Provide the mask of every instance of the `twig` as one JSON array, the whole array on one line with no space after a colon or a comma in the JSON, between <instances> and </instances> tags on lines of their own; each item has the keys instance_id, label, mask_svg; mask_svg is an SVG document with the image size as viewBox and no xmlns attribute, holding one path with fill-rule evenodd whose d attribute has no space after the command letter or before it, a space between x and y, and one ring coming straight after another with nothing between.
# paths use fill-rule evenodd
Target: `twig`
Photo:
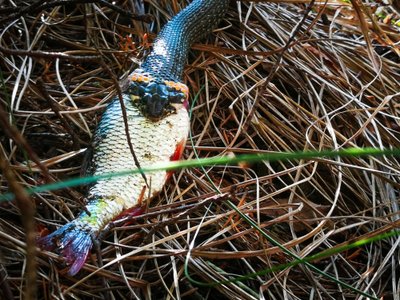
<instances>
[{"instance_id":1,"label":"twig","mask_svg":"<svg viewBox=\"0 0 400 300\"><path fill-rule=\"evenodd\" d=\"M25 229L26 245L26 269L25 278L26 282L25 291L25 295L22 299L28 300L32 300L36 299L36 240L35 221L34 217L36 212L29 196L18 181L8 162L6 157L2 151L0 151L0 168L9 185L9 189L14 193L17 205L21 213L21 219Z\"/></svg>"},{"instance_id":2,"label":"twig","mask_svg":"<svg viewBox=\"0 0 400 300\"><path fill-rule=\"evenodd\" d=\"M282 49L277 58L275 63L272 68L267 77L264 81L262 85L259 89L259 96L255 98L255 100L251 109L244 122L243 131L247 131L248 127L249 126L255 112L258 107L260 100L267 89L268 85L275 75L275 73L280 65L284 54L289 48L298 32L300 31L301 27L304 23L308 16L316 0L311 0L304 12L302 20L297 24L297 26Z\"/></svg>"},{"instance_id":3,"label":"twig","mask_svg":"<svg viewBox=\"0 0 400 300\"><path fill-rule=\"evenodd\" d=\"M4 263L0 263L0 287L6 299L12 299L13 297L12 291L10 287L10 285L8 281L8 276L7 271L3 264ZM1 252L0 255L1 257Z\"/></svg>"},{"instance_id":4,"label":"twig","mask_svg":"<svg viewBox=\"0 0 400 300\"><path fill-rule=\"evenodd\" d=\"M144 180L146 185L150 192L150 186L147 180L147 178L143 171L141 170L140 163L138 160L134 150L130 135L127 115L125 105L123 100L122 91L120 87L119 83L116 77L107 65L103 60L101 60L101 64L103 67L111 77L113 81L117 91L118 97L121 107L122 117L123 117L125 133L129 148L135 163L135 165L139 170L140 173Z\"/></svg>"},{"instance_id":5,"label":"twig","mask_svg":"<svg viewBox=\"0 0 400 300\"><path fill-rule=\"evenodd\" d=\"M29 13L42 11L42 10L58 6L77 4L99 3L119 13L132 19L149 23L153 20L152 16L148 14L140 15L134 14L115 5L105 0L56 0L49 2L42 3L44 2L40 0L32 4L22 8L21 7L9 8L4 9L0 10L0 14L8 14L12 12L12 14L0 20L0 25L12 20L14 20Z\"/></svg>"},{"instance_id":6,"label":"twig","mask_svg":"<svg viewBox=\"0 0 400 300\"><path fill-rule=\"evenodd\" d=\"M77 136L67 120L66 119L60 112L60 110L58 106L58 103L56 104L47 91L42 78L39 78L36 83L40 93L41 93L48 103L56 115L60 120L64 126L65 130L68 132L72 139L74 148L76 150L80 149L80 140L78 136Z\"/></svg>"},{"instance_id":7,"label":"twig","mask_svg":"<svg viewBox=\"0 0 400 300\"><path fill-rule=\"evenodd\" d=\"M0 104L0 124L2 128L9 137L14 140L15 143L27 152L28 156L32 159L32 161L36 163L37 167L39 167L47 183L50 183L54 181L51 177L49 173L47 168L42 164L39 158L33 150L29 144L19 131L14 126L9 124L7 120L7 115L2 106Z\"/></svg>"},{"instance_id":8,"label":"twig","mask_svg":"<svg viewBox=\"0 0 400 300\"><path fill-rule=\"evenodd\" d=\"M100 57L98 56L80 56L82 55L76 56L65 53L59 52L51 52L39 51L27 50L11 49L4 47L0 45L0 52L11 55L20 56L24 56L40 58L49 58L56 59L56 58L69 60L71 61L92 62L99 61Z\"/></svg>"}]
</instances>

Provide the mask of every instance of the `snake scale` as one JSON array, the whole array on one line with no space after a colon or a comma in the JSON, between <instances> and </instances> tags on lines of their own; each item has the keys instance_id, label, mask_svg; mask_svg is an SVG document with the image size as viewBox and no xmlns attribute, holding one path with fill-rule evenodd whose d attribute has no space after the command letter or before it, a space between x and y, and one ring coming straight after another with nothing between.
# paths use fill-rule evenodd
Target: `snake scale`
<instances>
[{"instance_id":1,"label":"snake scale","mask_svg":"<svg viewBox=\"0 0 400 300\"><path fill-rule=\"evenodd\" d=\"M153 49L139 68L133 71L129 76L129 84L127 89L123 91L123 101L126 111L130 140L141 167L149 166L162 162L179 159L184 149L189 130L188 103L188 87L182 82L183 70L191 44L211 31L223 17L229 5L229 0L195 0L167 23L162 29L154 41ZM143 202L161 191L169 175L167 171L159 171L147 175L146 182L140 173L121 177L113 177L99 180L88 189L86 208L73 220L52 233L38 240L39 246L43 249L60 253L69 265L69 274L74 275L79 272L86 260L95 240L107 224L127 210L140 206L140 199L144 197ZM118 172L135 168L135 163L127 139L120 101L116 96L108 105L95 132L92 144L92 158L86 173L94 176L109 173Z\"/></svg>"}]
</instances>

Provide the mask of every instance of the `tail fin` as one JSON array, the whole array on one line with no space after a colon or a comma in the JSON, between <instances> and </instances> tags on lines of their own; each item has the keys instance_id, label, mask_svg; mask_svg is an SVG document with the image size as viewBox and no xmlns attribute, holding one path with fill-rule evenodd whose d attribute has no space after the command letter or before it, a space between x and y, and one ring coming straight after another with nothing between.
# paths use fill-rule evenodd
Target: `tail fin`
<instances>
[{"instance_id":1,"label":"tail fin","mask_svg":"<svg viewBox=\"0 0 400 300\"><path fill-rule=\"evenodd\" d=\"M92 235L91 231L84 227L80 226L73 221L65 225L54 232L38 240L39 247L45 250L51 251L56 250L62 254L70 267L68 274L72 276L78 273L84 264L93 245Z\"/></svg>"}]
</instances>

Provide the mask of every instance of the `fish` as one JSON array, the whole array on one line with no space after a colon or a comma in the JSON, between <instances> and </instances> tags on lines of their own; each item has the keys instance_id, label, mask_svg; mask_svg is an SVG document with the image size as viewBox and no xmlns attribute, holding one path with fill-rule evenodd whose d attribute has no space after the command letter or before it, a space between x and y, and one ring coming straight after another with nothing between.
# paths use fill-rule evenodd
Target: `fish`
<instances>
[{"instance_id":1,"label":"fish","mask_svg":"<svg viewBox=\"0 0 400 300\"><path fill-rule=\"evenodd\" d=\"M57 250L65 259L69 267L68 274L72 276L78 273L86 261L93 244L106 225L115 219L125 211L140 205L140 198L144 202L158 194L172 173L165 171L157 171L145 175L146 182L141 173L102 179L98 180L88 191L86 208L75 219L48 235L37 240L40 248L50 251ZM190 127L186 100L180 101L181 105L176 105L176 110L163 118L156 120L146 117L143 113L138 102L138 97L129 93L123 93L122 98L126 113L130 139L136 156L141 168L153 166L161 162L166 162L179 159L183 152ZM107 107L102 117L94 136L92 148L93 157L86 173L95 176L110 173L119 172L135 168L134 160L125 133L125 126L120 101L116 98ZM178 91L184 100L188 97L179 91Z\"/></svg>"},{"instance_id":2,"label":"fish","mask_svg":"<svg viewBox=\"0 0 400 300\"><path fill-rule=\"evenodd\" d=\"M118 98L114 98L104 113L95 133L91 152L93 153L87 172L94 176L123 171L134 168L134 159L128 141L129 136L136 158L142 168L178 159L181 157L190 128L188 110L189 89L183 82L183 71L191 44L211 31L221 20L228 9L230 0L194 0L166 24L155 39L152 50L141 65L129 75L127 87L122 92L123 109ZM39 239L38 244L42 249L59 252L65 259L70 268L68 272L71 276L77 274L84 264L95 241L106 225L127 210L137 208L141 201L146 201L161 191L171 172L158 171L147 175L146 179L140 174L133 174L122 177L114 177L99 180L89 188L86 207L74 220L66 224L47 236ZM126 110L129 135L126 134L122 109Z\"/></svg>"}]
</instances>

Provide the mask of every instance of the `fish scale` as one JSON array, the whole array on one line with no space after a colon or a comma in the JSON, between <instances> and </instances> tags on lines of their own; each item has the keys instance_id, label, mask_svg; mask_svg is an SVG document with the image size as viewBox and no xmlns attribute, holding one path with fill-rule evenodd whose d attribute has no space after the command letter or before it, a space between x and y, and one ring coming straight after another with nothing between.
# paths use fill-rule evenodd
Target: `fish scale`
<instances>
[{"instance_id":1,"label":"fish scale","mask_svg":"<svg viewBox=\"0 0 400 300\"><path fill-rule=\"evenodd\" d=\"M143 117L141 113L132 103L127 94L122 96L125 104L129 129L132 134L131 141L134 150L141 167L151 166L158 162L169 161L172 154L178 144L186 139L189 126L189 120L187 110L183 107L175 114L170 115L156 122ZM94 139L94 155L92 160L94 165L96 165L94 175L98 175L123 170L136 168L125 135L119 134L125 130L121 109L119 102L112 102L106 111L98 127L98 133ZM98 181L94 186L89 189L89 197L116 195L123 198L125 209L132 207L137 203L137 199L146 183L141 175L131 175L123 177L117 177ZM148 175L151 186L150 194L156 193L163 187L165 180L165 172L156 172Z\"/></svg>"},{"instance_id":2,"label":"fish scale","mask_svg":"<svg viewBox=\"0 0 400 300\"><path fill-rule=\"evenodd\" d=\"M141 66L130 74L128 88L122 92L122 100L125 107L130 140L136 157L141 167L151 166L180 158L189 132L188 101L188 87L182 83L182 74L190 44L213 29L228 9L229 0L195 0L170 21L165 26L155 40L152 51ZM116 176L99 180L89 188L85 210L80 213L76 219L66 224L52 233L38 240L38 245L43 249L60 252L70 267L68 273L73 276L83 267L94 242L106 225L126 210L135 208L140 205L140 201L149 199L161 191L170 173L165 171L157 171L146 175L148 185L141 174L133 174L126 176ZM86 173L95 176L135 169L134 159L127 140L125 124L119 99L115 97L107 107L96 130L92 144L92 155Z\"/></svg>"}]
</instances>

